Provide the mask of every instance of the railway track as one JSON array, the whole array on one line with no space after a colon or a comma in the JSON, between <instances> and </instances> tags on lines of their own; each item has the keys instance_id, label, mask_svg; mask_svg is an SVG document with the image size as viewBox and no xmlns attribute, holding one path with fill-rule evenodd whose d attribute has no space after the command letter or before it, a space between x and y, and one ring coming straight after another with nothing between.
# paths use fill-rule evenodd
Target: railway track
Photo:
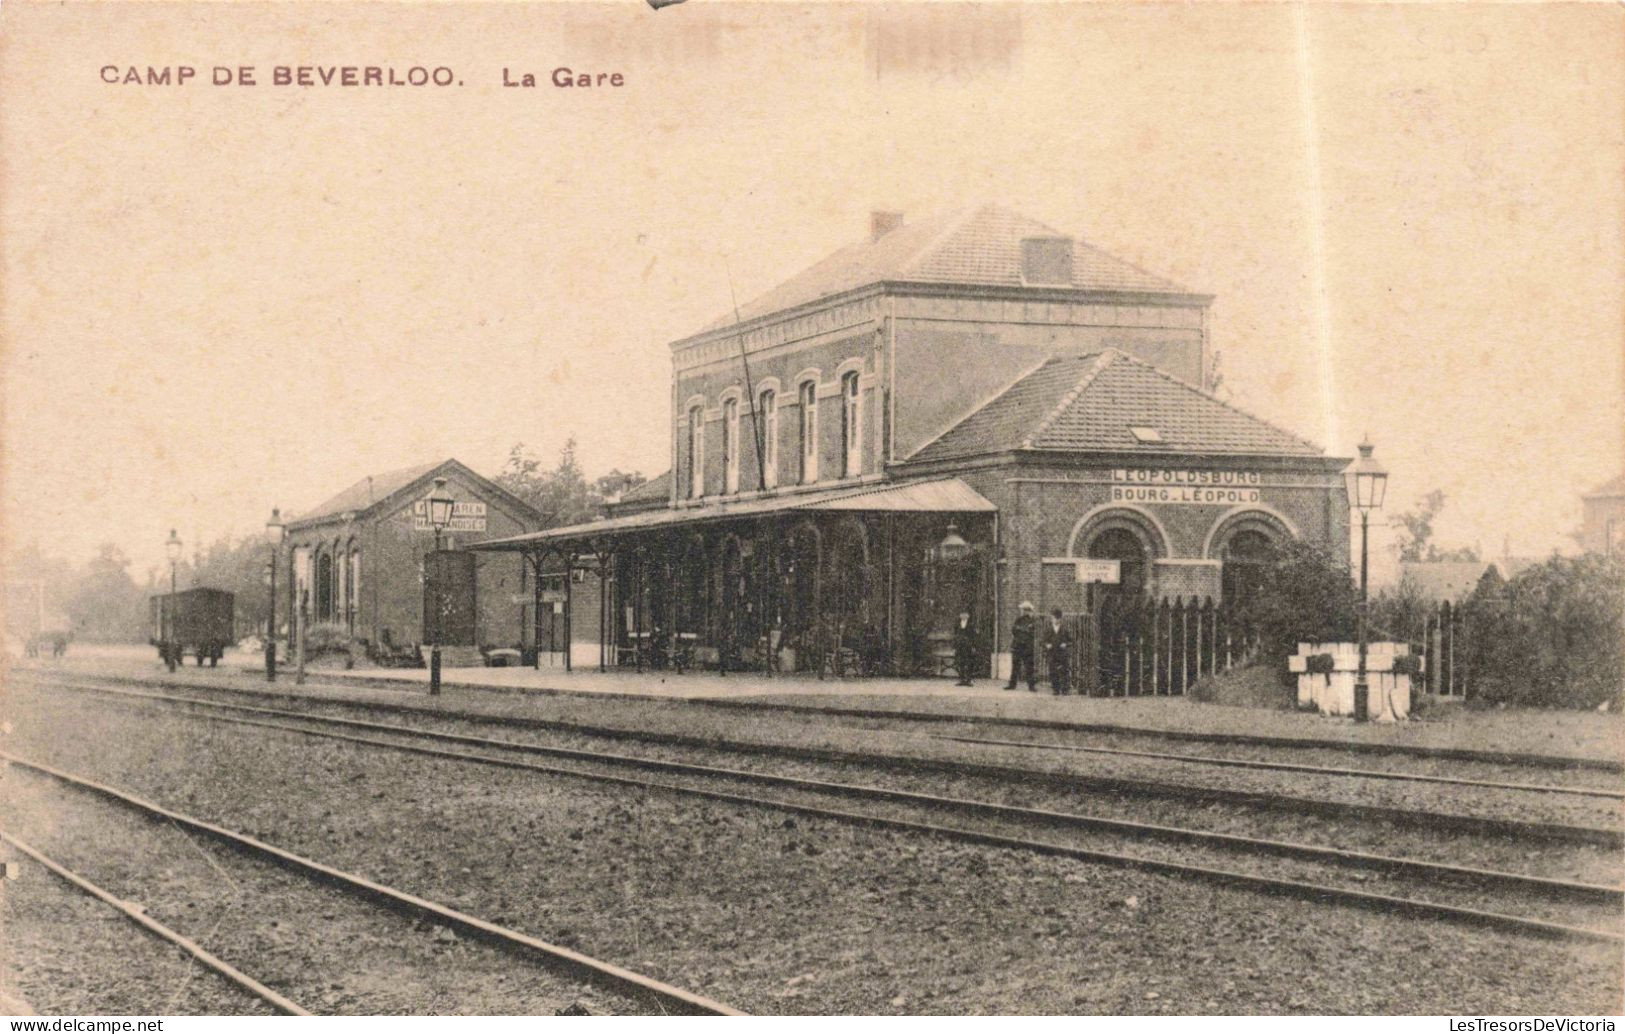
<instances>
[{"instance_id":1,"label":"railway track","mask_svg":"<svg viewBox=\"0 0 1625 1034\"><path fill-rule=\"evenodd\" d=\"M1183 763L1316 775L1402 781L1442 785L1592 797L1625 800L1625 790L1591 786L1577 786L1516 782L1503 782L1381 770L1341 768L1284 762L1218 757L1091 746L975 737L938 735L937 739L968 744L1064 751L1122 757L1141 758Z\"/></svg>"},{"instance_id":2,"label":"railway track","mask_svg":"<svg viewBox=\"0 0 1625 1034\"><path fill-rule=\"evenodd\" d=\"M976 778L1069 791L1102 792L1158 797L1191 803L1239 806L1338 820L1391 823L1397 826L1533 842L1588 845L1615 850L1625 849L1625 830L1596 826L1532 821L1322 799L1295 794L1202 785L1198 783L1035 769L1012 765L824 748L724 740L683 734L613 728L561 720L444 714L391 704L320 701L323 706L339 706L371 713L406 714L565 733L667 747L713 751L814 763L857 765L908 774ZM654 759L422 730L355 719L247 705L191 696L176 696L118 687L153 685L145 680L110 677L93 681L41 680L47 685L174 704L186 703L221 711L286 719L321 720L343 727L384 730L403 735L427 735L480 746L499 744L558 757L582 757L656 769L670 763ZM279 695L233 687L229 692L260 698L288 699ZM1561 792L1538 784L1507 784L1518 789ZM1366 775L1363 770L1337 770Z\"/></svg>"},{"instance_id":3,"label":"railway track","mask_svg":"<svg viewBox=\"0 0 1625 1034\"><path fill-rule=\"evenodd\" d=\"M857 812L829 807L829 796L922 812L967 815L1013 827L1039 826L1198 846L1204 849L1281 858L1364 874L1379 872L1437 885L1451 884L1600 907L1613 917L1625 899L1620 887L1225 834L865 786L439 732L409 727L177 697L117 691L134 705L160 705L196 718L465 762L686 795L735 804L783 810L840 821L924 834L1244 887L1261 892L1557 937L1619 942L1622 936L1614 931L1487 909L1247 872L1037 839L1027 833L952 826L895 813ZM770 786L791 796L769 797L580 768L543 765L516 757L473 753L459 748L470 746L512 753L542 754L564 760L655 771L685 779Z\"/></svg>"},{"instance_id":4,"label":"railway track","mask_svg":"<svg viewBox=\"0 0 1625 1034\"><path fill-rule=\"evenodd\" d=\"M147 915L141 910L49 857L29 843L1 828L0 839L72 887L105 904L145 931L174 946L201 965L217 974L246 994L284 1015L309 1016L313 1014L301 1006L209 952L195 941Z\"/></svg>"},{"instance_id":5,"label":"railway track","mask_svg":"<svg viewBox=\"0 0 1625 1034\"><path fill-rule=\"evenodd\" d=\"M755 710L925 724L972 723L976 725L1151 738L1171 741L1289 749L1322 750L1365 755L1392 756L1542 768L1586 770L1625 775L1625 761L1511 751L1501 751L1234 733L1148 728L1111 723L1058 721L1001 716L970 716L946 712L912 711L793 704L769 701L725 699L692 699L687 702L700 707L729 710Z\"/></svg>"},{"instance_id":6,"label":"railway track","mask_svg":"<svg viewBox=\"0 0 1625 1034\"><path fill-rule=\"evenodd\" d=\"M692 1015L743 1015L737 1009L712 999L389 886L344 871L205 820L189 816L119 788L2 751L0 761L75 790L109 800L151 819L170 823L278 867L363 898L401 914L433 922L627 996L658 1013ZM150 931L182 947L216 971L270 1003L280 1011L309 1015L301 1008L204 951L194 943L63 868L8 834L0 832L0 836L71 883L113 905Z\"/></svg>"}]
</instances>

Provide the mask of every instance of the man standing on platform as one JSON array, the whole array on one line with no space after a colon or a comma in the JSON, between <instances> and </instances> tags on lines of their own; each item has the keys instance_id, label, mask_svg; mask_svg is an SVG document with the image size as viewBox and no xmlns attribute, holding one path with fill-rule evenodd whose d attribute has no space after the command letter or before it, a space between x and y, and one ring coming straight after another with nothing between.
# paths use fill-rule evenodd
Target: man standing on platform
<instances>
[{"instance_id":1,"label":"man standing on platform","mask_svg":"<svg viewBox=\"0 0 1625 1034\"><path fill-rule=\"evenodd\" d=\"M957 685L966 687L973 686L971 674L975 661L975 639L969 612L961 611L957 618L953 634L954 658L955 669L960 677Z\"/></svg>"},{"instance_id":2,"label":"man standing on platform","mask_svg":"<svg viewBox=\"0 0 1625 1034\"><path fill-rule=\"evenodd\" d=\"M1011 671L1006 690L1013 690L1017 688L1018 679L1024 674L1029 691L1036 692L1035 666L1035 651L1037 627L1033 603L1024 600L1019 607L1020 613L1013 623L1011 637Z\"/></svg>"},{"instance_id":3,"label":"man standing on platform","mask_svg":"<svg viewBox=\"0 0 1625 1034\"><path fill-rule=\"evenodd\" d=\"M1051 618L1043 630L1043 645L1049 670L1053 695L1065 695L1070 694L1072 650L1073 639L1070 629L1065 626L1061 609L1052 610Z\"/></svg>"}]
</instances>

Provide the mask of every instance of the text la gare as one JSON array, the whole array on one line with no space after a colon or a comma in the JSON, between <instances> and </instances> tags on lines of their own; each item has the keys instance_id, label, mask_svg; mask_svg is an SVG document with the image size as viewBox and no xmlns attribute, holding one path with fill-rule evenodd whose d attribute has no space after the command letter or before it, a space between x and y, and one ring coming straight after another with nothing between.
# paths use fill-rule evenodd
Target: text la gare
<instances>
[{"instance_id":1,"label":"text la gare","mask_svg":"<svg viewBox=\"0 0 1625 1034\"><path fill-rule=\"evenodd\" d=\"M553 69L548 78L552 86L561 88L621 87L625 85L625 76L619 72L595 72L575 71L568 67L561 66ZM535 75L528 73L517 73L505 66L502 71L502 87L514 87L533 88L539 85Z\"/></svg>"}]
</instances>

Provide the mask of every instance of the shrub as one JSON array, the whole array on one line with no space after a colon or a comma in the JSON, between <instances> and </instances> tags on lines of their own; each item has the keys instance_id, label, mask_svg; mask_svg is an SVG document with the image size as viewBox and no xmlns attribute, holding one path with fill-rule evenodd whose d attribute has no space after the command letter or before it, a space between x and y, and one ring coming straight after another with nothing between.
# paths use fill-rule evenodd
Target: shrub
<instances>
[{"instance_id":1,"label":"shrub","mask_svg":"<svg viewBox=\"0 0 1625 1034\"><path fill-rule=\"evenodd\" d=\"M1335 670L1335 657L1329 653L1319 653L1308 656L1306 664L1308 674L1329 675Z\"/></svg>"},{"instance_id":2,"label":"shrub","mask_svg":"<svg viewBox=\"0 0 1625 1034\"><path fill-rule=\"evenodd\" d=\"M1625 558L1588 554L1577 557L1555 557L1521 572L1506 585L1503 594L1492 589L1474 595L1464 607L1470 631L1467 647L1474 696L1482 702L1591 709L1605 703L1619 703L1625 686Z\"/></svg>"},{"instance_id":3,"label":"shrub","mask_svg":"<svg viewBox=\"0 0 1625 1034\"><path fill-rule=\"evenodd\" d=\"M1421 674L1421 660L1419 656L1412 654L1394 656L1391 670L1396 675L1404 675L1414 679Z\"/></svg>"},{"instance_id":4,"label":"shrub","mask_svg":"<svg viewBox=\"0 0 1625 1034\"><path fill-rule=\"evenodd\" d=\"M1286 658L1294 653L1298 642L1352 641L1356 629L1358 593L1345 562L1326 549L1308 543L1288 541L1275 546L1264 563L1256 590L1241 606L1239 616L1259 638L1259 659L1286 678Z\"/></svg>"},{"instance_id":5,"label":"shrub","mask_svg":"<svg viewBox=\"0 0 1625 1034\"><path fill-rule=\"evenodd\" d=\"M329 653L350 653L353 645L353 638L345 626L337 623L318 623L305 629L305 645L307 657L313 658Z\"/></svg>"}]
</instances>

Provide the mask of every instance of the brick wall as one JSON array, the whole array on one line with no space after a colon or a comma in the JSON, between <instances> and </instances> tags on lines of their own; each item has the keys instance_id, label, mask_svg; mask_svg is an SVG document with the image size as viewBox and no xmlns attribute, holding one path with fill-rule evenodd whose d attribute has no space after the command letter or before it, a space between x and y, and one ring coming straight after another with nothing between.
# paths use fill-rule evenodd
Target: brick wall
<instances>
[{"instance_id":1,"label":"brick wall","mask_svg":"<svg viewBox=\"0 0 1625 1034\"><path fill-rule=\"evenodd\" d=\"M996 650L1006 650L1008 627L1021 600L1031 600L1042 614L1057 605L1069 613L1083 610L1084 587L1076 583L1074 570L1067 564L1045 564L1043 560L1086 554L1087 543L1072 540L1084 515L1110 502L1109 470L1005 464L961 473L960 477L999 507L1001 555L998 577L999 630ZM1217 551L1217 543L1209 542L1210 532L1236 518L1231 506L1148 504L1144 507L1167 538L1169 563L1152 564L1148 573L1149 590L1158 597L1220 597L1221 565L1177 561L1217 560L1203 549ZM1348 510L1341 476L1307 469L1264 473L1259 506L1283 519L1304 539L1337 550L1346 550ZM1171 467L1183 466L1172 457Z\"/></svg>"},{"instance_id":2,"label":"brick wall","mask_svg":"<svg viewBox=\"0 0 1625 1034\"><path fill-rule=\"evenodd\" d=\"M422 642L422 557L434 547L433 532L414 529L411 499L387 510L348 524L337 520L289 532L289 548L358 548L361 557L353 634L372 643L380 642L386 628L396 644ZM521 591L523 559L516 554L478 554L476 558L476 636L479 644L507 646L519 641L524 619L522 607L511 598ZM485 501L487 508L487 531L479 533L446 533L442 543L448 548L487 539L519 534L536 529L502 497L475 481L449 473L447 487L458 501Z\"/></svg>"},{"instance_id":3,"label":"brick wall","mask_svg":"<svg viewBox=\"0 0 1625 1034\"><path fill-rule=\"evenodd\" d=\"M749 362L757 396L765 386L777 391L777 485L783 487L799 484L800 419L799 390L804 372L817 370L818 482L836 487L842 478L842 428L841 367L851 359L861 362L860 399L863 454L861 474L875 474L879 469L883 393L880 375L880 338L868 327L857 332L753 355ZM689 499L687 430L691 400L702 396L705 403L704 448L705 496L719 497L724 491L723 400L730 388L739 391L739 489L748 493L759 486L755 435L751 426L751 400L744 397L742 364L737 356L676 375L674 396L678 408L671 423L675 446L678 500Z\"/></svg>"},{"instance_id":4,"label":"brick wall","mask_svg":"<svg viewBox=\"0 0 1625 1034\"><path fill-rule=\"evenodd\" d=\"M901 461L1001 392L1007 386L1049 356L1085 354L1115 347L1196 385L1202 382L1205 359L1205 333L1199 306L1137 306L1085 305L1065 308L1038 303L976 303L931 299L908 299L908 309L915 315L897 319L895 356L897 401L893 456ZM980 306L1002 306L1003 320L973 319Z\"/></svg>"}]
</instances>

